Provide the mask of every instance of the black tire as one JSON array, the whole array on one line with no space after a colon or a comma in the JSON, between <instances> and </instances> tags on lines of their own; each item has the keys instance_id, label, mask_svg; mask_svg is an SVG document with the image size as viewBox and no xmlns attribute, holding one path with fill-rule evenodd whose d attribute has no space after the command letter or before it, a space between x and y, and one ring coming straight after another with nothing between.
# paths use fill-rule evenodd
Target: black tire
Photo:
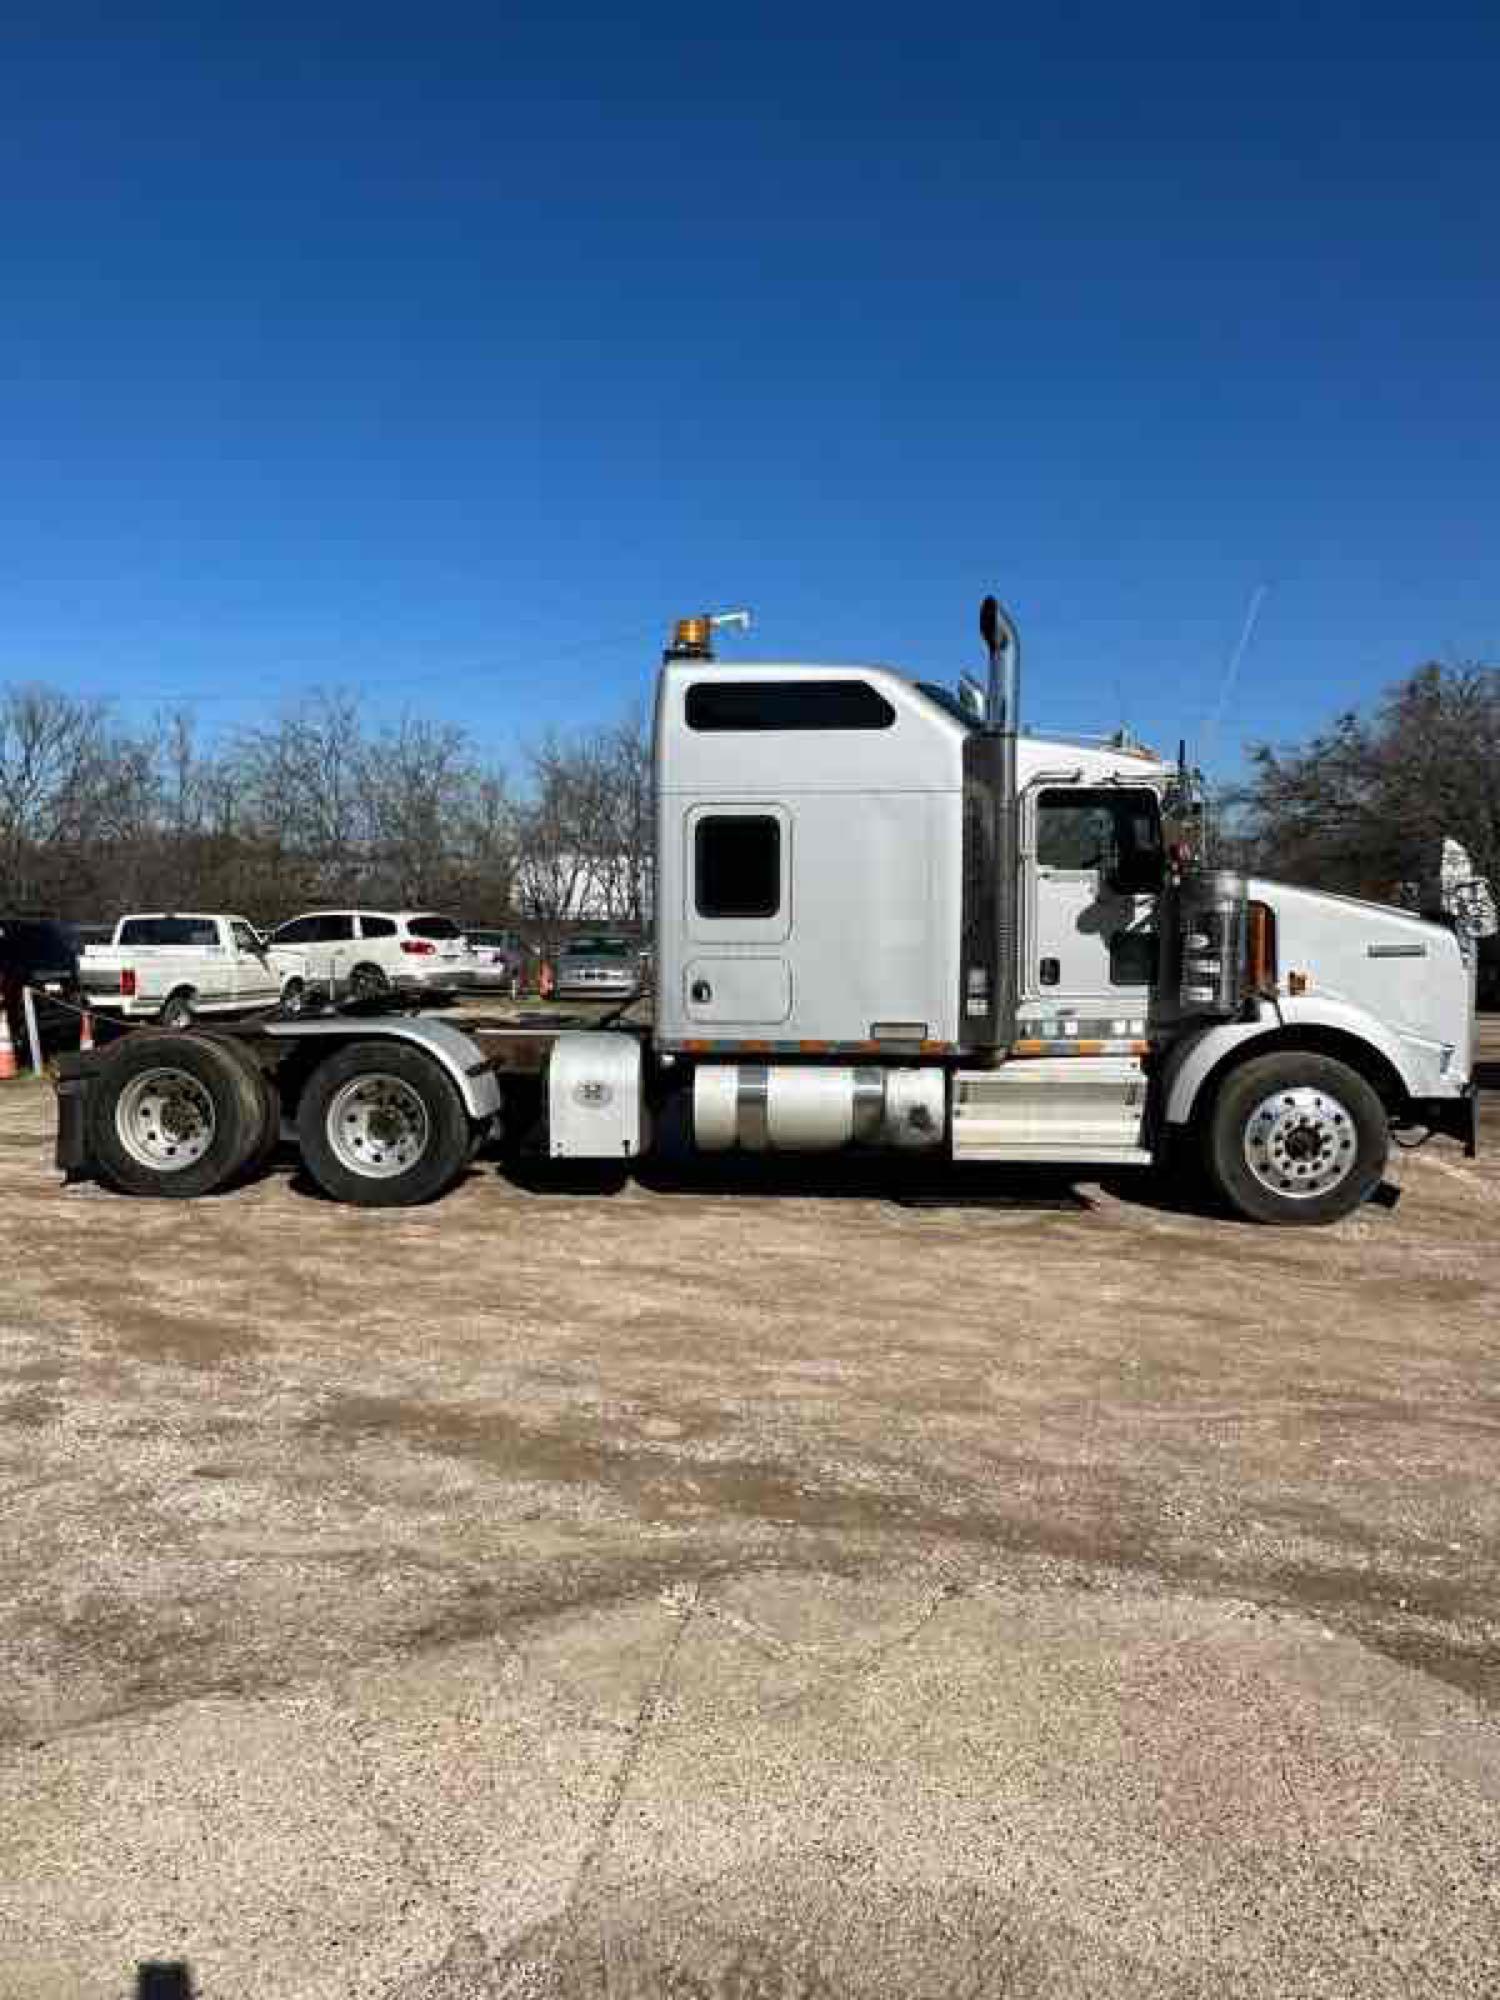
<instances>
[{"instance_id":1,"label":"black tire","mask_svg":"<svg viewBox=\"0 0 1500 2000\"><path fill-rule=\"evenodd\" d=\"M390 983L380 966L366 962L354 966L349 979L349 994L351 1001L358 1005L371 1005L387 1000L391 991Z\"/></svg>"},{"instance_id":2,"label":"black tire","mask_svg":"<svg viewBox=\"0 0 1500 2000\"><path fill-rule=\"evenodd\" d=\"M236 1178L255 1149L264 1129L264 1102L253 1075L239 1055L210 1036L164 1031L140 1031L115 1044L101 1064L88 1094L89 1148L102 1176L120 1191L150 1197L185 1199L206 1194ZM174 1096L195 1114L190 1136L163 1116L163 1091ZM211 1119L211 1137L195 1151Z\"/></svg>"},{"instance_id":3,"label":"black tire","mask_svg":"<svg viewBox=\"0 0 1500 2000\"><path fill-rule=\"evenodd\" d=\"M196 1017L194 1002L195 996L192 990L184 988L169 994L163 1004L158 1017L158 1023L163 1029L174 1032L187 1032L193 1027Z\"/></svg>"},{"instance_id":4,"label":"black tire","mask_svg":"<svg viewBox=\"0 0 1500 2000\"><path fill-rule=\"evenodd\" d=\"M1307 1226L1335 1222L1368 1200L1382 1180L1389 1149L1389 1118L1378 1094L1366 1079L1337 1059L1307 1051L1284 1050L1251 1059L1230 1072L1216 1093L1204 1132L1205 1163L1215 1189L1238 1214L1256 1222Z\"/></svg>"},{"instance_id":5,"label":"black tire","mask_svg":"<svg viewBox=\"0 0 1500 2000\"><path fill-rule=\"evenodd\" d=\"M257 1061L242 1039L223 1032L211 1034L211 1038L240 1066L254 1088L260 1109L259 1124L246 1157L230 1179L234 1182L250 1182L262 1176L280 1141L281 1123L281 1097L278 1083Z\"/></svg>"},{"instance_id":6,"label":"black tire","mask_svg":"<svg viewBox=\"0 0 1500 2000\"><path fill-rule=\"evenodd\" d=\"M469 1163L472 1127L458 1090L443 1070L421 1050L394 1040L371 1040L345 1045L319 1065L304 1086L296 1119L303 1160L318 1185L335 1200L363 1207L412 1206L438 1197ZM331 1133L332 1119L341 1115L340 1095L361 1079L392 1086L404 1109L419 1101L424 1129L419 1144L406 1126L392 1139L352 1135L348 1126L337 1143ZM403 1145L419 1146L405 1166L394 1165Z\"/></svg>"},{"instance_id":7,"label":"black tire","mask_svg":"<svg viewBox=\"0 0 1500 2000\"><path fill-rule=\"evenodd\" d=\"M263 1071L258 1071L259 1089L262 1101L262 1126L254 1146L242 1172L242 1178L248 1181L261 1179L280 1145L282 1114L280 1091L274 1080Z\"/></svg>"}]
</instances>

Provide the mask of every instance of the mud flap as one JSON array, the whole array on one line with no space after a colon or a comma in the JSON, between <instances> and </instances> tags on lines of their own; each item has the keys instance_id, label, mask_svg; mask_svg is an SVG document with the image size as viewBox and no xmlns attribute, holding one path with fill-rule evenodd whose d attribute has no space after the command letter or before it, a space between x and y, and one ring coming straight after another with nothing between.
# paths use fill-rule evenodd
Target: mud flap
<instances>
[{"instance_id":1,"label":"mud flap","mask_svg":"<svg viewBox=\"0 0 1500 2000\"><path fill-rule=\"evenodd\" d=\"M1445 1099L1428 1099L1414 1106L1414 1121L1426 1126L1433 1132L1456 1139L1463 1146L1465 1158L1477 1158L1479 1139L1479 1094L1476 1085L1470 1083L1462 1096Z\"/></svg>"},{"instance_id":2,"label":"mud flap","mask_svg":"<svg viewBox=\"0 0 1500 2000\"><path fill-rule=\"evenodd\" d=\"M95 1165L89 1150L87 1111L88 1095L96 1069L96 1058L89 1055L64 1054L57 1058L57 1091L58 1120L54 1162L68 1183L93 1178Z\"/></svg>"}]
</instances>

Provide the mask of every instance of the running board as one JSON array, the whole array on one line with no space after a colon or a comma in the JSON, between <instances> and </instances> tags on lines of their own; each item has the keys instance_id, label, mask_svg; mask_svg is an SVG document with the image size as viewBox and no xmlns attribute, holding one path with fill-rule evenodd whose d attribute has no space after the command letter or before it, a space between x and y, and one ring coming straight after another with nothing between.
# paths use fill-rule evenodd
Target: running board
<instances>
[{"instance_id":1,"label":"running board","mask_svg":"<svg viewBox=\"0 0 1500 2000\"><path fill-rule=\"evenodd\" d=\"M1069 1057L1012 1060L993 1070L954 1073L951 1145L954 1160L1149 1165L1154 1157L1145 1140L1148 1086L1140 1061L1127 1057Z\"/></svg>"}]
</instances>

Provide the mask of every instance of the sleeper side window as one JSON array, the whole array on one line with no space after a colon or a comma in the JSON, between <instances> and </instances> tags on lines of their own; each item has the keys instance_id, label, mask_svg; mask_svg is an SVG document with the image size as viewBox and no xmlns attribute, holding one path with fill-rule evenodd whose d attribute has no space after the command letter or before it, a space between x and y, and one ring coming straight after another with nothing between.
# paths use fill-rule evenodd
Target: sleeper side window
<instances>
[{"instance_id":1,"label":"sleeper side window","mask_svg":"<svg viewBox=\"0 0 1500 2000\"><path fill-rule=\"evenodd\" d=\"M694 838L694 900L699 916L714 919L762 919L774 917L779 910L781 875L781 826L774 816L753 814L707 815L697 822Z\"/></svg>"}]
</instances>

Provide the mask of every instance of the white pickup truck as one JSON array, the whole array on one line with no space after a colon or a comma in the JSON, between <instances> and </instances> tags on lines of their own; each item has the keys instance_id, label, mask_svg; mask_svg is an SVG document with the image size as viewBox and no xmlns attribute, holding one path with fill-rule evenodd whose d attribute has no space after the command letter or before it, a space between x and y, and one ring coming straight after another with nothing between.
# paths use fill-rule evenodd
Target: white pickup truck
<instances>
[{"instance_id":1,"label":"white pickup truck","mask_svg":"<svg viewBox=\"0 0 1500 2000\"><path fill-rule=\"evenodd\" d=\"M87 1006L128 1020L150 1019L172 1028L186 1028L199 1016L241 1014L277 1007L287 983L306 974L305 954L269 944L244 917L218 914L141 913L120 918L110 945L86 947L79 961L80 983Z\"/></svg>"}]
</instances>

